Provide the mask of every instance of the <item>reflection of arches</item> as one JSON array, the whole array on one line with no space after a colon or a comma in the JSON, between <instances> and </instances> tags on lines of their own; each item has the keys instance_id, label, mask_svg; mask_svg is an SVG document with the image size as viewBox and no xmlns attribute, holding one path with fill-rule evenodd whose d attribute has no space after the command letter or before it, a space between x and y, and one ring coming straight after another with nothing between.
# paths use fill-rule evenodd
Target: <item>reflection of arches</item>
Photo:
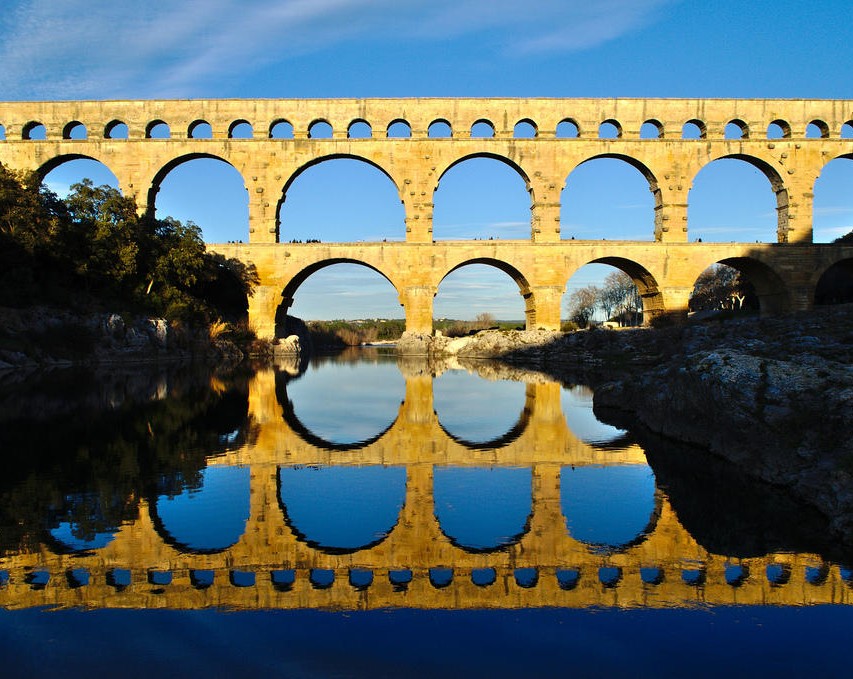
<instances>
[{"instance_id":1,"label":"reflection of arches","mask_svg":"<svg viewBox=\"0 0 853 679\"><path fill-rule=\"evenodd\" d=\"M407 483L406 468L370 465L362 467L279 467L277 475L278 500L286 523L299 540L320 551L333 554L344 554L372 548L382 542L396 527L405 500Z\"/></svg>"},{"instance_id":2,"label":"reflection of arches","mask_svg":"<svg viewBox=\"0 0 853 679\"><path fill-rule=\"evenodd\" d=\"M713 173L724 172L726 165L720 161L740 161L757 170L767 179L775 196L777 217L776 222L776 238L778 242L787 242L788 208L788 193L781 176L769 163L758 157L742 154L729 154L715 159L703 166L692 179L690 191L688 195L688 223L694 232L701 227L696 226L695 214L691 218L691 209L694 213L697 202L696 190L697 182L704 175L711 178L706 181L713 182ZM714 194L706 198L706 202L713 206L711 212L717 216L720 212L720 193L724 189L714 187ZM737 170L732 170L728 173L726 187L749 186L749 177L738 178L736 184L730 175ZM746 222L755 221L755 215L760 215L762 210L755 206L752 218L748 220L741 216L734 221ZM731 241L738 240L730 237L731 233L725 232L716 239L723 241ZM711 239L703 232L703 240L714 240L713 233ZM739 240L757 240L753 238L741 238ZM707 172L708 168L713 168L711 173ZM756 202L752 199L750 205Z\"/></svg>"},{"instance_id":3,"label":"reflection of arches","mask_svg":"<svg viewBox=\"0 0 853 679\"><path fill-rule=\"evenodd\" d=\"M219 467L208 467L200 471L201 480L198 489L183 488L176 496L159 495L149 508L155 529L165 542L183 552L196 553L213 553L222 552L237 543L244 532L249 518L250 476L250 467L223 466Z\"/></svg>"},{"instance_id":4,"label":"reflection of arches","mask_svg":"<svg viewBox=\"0 0 853 679\"><path fill-rule=\"evenodd\" d=\"M586 543L594 553L606 554L620 552L640 543L654 531L661 513L662 499L656 488L654 475L649 465L635 465L613 466L563 467L560 476L560 501L568 532L578 541Z\"/></svg>"},{"instance_id":5,"label":"reflection of arches","mask_svg":"<svg viewBox=\"0 0 853 679\"><path fill-rule=\"evenodd\" d=\"M498 382L488 382L462 371L447 371L433 381L434 406L439 427L450 439L471 450L490 450L501 449L519 438L526 430L530 422L532 411L531 394L522 383L506 381ZM480 434L486 422L491 425L498 411L508 407L514 410L517 399L517 391L525 391L522 396L523 401L516 422L504 433L484 441L472 441L470 434L466 437L454 433L453 429L460 424L452 419L455 414L468 428L476 430L474 433ZM487 411L484 418L477 410L478 406L483 406ZM442 423L442 411L446 415Z\"/></svg>"},{"instance_id":6,"label":"reflection of arches","mask_svg":"<svg viewBox=\"0 0 853 679\"><path fill-rule=\"evenodd\" d=\"M835 263L822 273L815 288L814 303L820 305L846 303L853 302L853 258L848 258Z\"/></svg>"},{"instance_id":7,"label":"reflection of arches","mask_svg":"<svg viewBox=\"0 0 853 679\"><path fill-rule=\"evenodd\" d=\"M287 178L276 208L276 240L305 239L341 242L349 239L341 237L340 230L345 225L347 233L366 228L376 229L367 240L397 239L405 232L405 211L400 195L400 187L386 169L369 158L353 154L333 154L313 158ZM354 214L370 213L370 221L353 226ZM334 230L329 233L322 233L323 227ZM317 193L324 193L320 202L317 198ZM360 206L360 210L353 209L354 204ZM354 233L352 240L358 239L358 234ZM306 186L314 190L303 190ZM307 231L304 235L299 229Z\"/></svg>"},{"instance_id":8,"label":"reflection of arches","mask_svg":"<svg viewBox=\"0 0 853 679\"><path fill-rule=\"evenodd\" d=\"M531 467L517 468L490 467L486 468L451 467L435 466L433 472L434 513L441 531L453 545L473 553L496 551L518 542L529 531L532 512L532 488L533 476Z\"/></svg>"},{"instance_id":9,"label":"reflection of arches","mask_svg":"<svg viewBox=\"0 0 853 679\"><path fill-rule=\"evenodd\" d=\"M593 413L593 391L588 386L576 385L572 387L566 387L561 390L561 406L568 428L576 438L586 444L599 449L610 450L621 450L627 447L633 440L626 431L600 421Z\"/></svg>"},{"instance_id":10,"label":"reflection of arches","mask_svg":"<svg viewBox=\"0 0 853 679\"><path fill-rule=\"evenodd\" d=\"M63 498L63 503L59 510L51 510L48 523L51 527L46 530L44 541L56 554L80 554L103 548L113 540L123 520L129 519L125 498L118 495L112 497L111 502L105 504L102 495L96 492L87 493L67 493Z\"/></svg>"},{"instance_id":11,"label":"reflection of arches","mask_svg":"<svg viewBox=\"0 0 853 679\"><path fill-rule=\"evenodd\" d=\"M311 409L313 405L309 398L323 399L317 406L327 417L331 408L328 391L335 388L343 406L347 408L345 425L350 439L354 430L351 421L358 416L360 411L370 413L359 419L363 428L356 441L333 441L327 432L335 430L336 422L321 422L327 430L318 435L297 416L293 399L288 392L288 384L296 383L286 373L276 372L276 397L282 409L283 418L288 427L301 439L315 448L331 451L347 451L365 448L381 440L397 423L402 399L394 395L396 391L389 380L404 380L394 364L387 362L388 370L380 393L382 397L377 400L375 391L372 398L368 387L364 387L366 382L351 378L342 386L335 373L334 363L326 374L322 368L313 370L310 375L299 377L299 383L316 390L304 395L303 405ZM360 390L357 399L343 389L349 385L353 385ZM399 383L399 393L404 393L405 385ZM373 365L367 368L377 373L377 366ZM357 364L351 370L359 370Z\"/></svg>"},{"instance_id":12,"label":"reflection of arches","mask_svg":"<svg viewBox=\"0 0 853 679\"><path fill-rule=\"evenodd\" d=\"M624 154L601 154L586 159L577 165L567 177L561 192L561 223L565 225L561 230L563 239L571 238L579 232L585 239L608 238L638 240L651 240L662 231L662 200L658 182L654 174L643 162ZM605 207L592 194L603 184L609 194L617 190L629 196L630 212L615 204ZM602 231L599 225L605 210L609 210L609 221L620 224L637 222L649 225L636 232L614 234ZM643 192L637 176L626 167L634 168L645 181L645 186L651 193L651 201ZM636 206L637 201L644 202L649 201L648 205ZM580 229L573 232L572 223ZM614 173L623 175L615 180ZM589 233L584 234L585 227Z\"/></svg>"}]
</instances>

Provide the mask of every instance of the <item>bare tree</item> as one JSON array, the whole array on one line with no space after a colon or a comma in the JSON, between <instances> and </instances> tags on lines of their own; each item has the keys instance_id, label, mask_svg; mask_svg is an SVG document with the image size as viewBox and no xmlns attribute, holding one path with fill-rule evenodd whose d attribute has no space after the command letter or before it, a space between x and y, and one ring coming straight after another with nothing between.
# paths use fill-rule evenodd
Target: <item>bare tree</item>
<instances>
[{"instance_id":1,"label":"bare tree","mask_svg":"<svg viewBox=\"0 0 853 679\"><path fill-rule=\"evenodd\" d=\"M596 309L599 305L601 291L597 286L589 285L572 292L569 299L567 311L569 320L573 321L579 327L583 328L587 327L594 314Z\"/></svg>"}]
</instances>

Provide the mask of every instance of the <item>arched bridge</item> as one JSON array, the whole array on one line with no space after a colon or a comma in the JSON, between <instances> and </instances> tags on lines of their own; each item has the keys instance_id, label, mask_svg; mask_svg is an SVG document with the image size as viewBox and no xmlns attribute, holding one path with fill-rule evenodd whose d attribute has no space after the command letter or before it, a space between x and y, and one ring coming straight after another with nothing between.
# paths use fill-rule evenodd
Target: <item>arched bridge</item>
<instances>
[{"instance_id":1,"label":"arched bridge","mask_svg":"<svg viewBox=\"0 0 853 679\"><path fill-rule=\"evenodd\" d=\"M372 268L387 278L398 292L409 331L428 332L432 327L432 301L443 278L462 265L484 263L501 269L515 280L524 299L527 327L559 328L561 298L568 279L582 265L592 262L610 263L626 272L638 286L648 319L661 314L683 315L695 280L708 265L722 261L744 271L756 287L764 312L805 309L813 303L816 284L830 266L853 259L853 246L812 244L814 183L827 163L836 158L853 156L853 140L841 131L853 131L853 101L819 100L572 99L323 99L319 100L225 100L29 102L0 103L0 163L12 168L45 172L70 159L93 158L114 172L125 195L134 196L142 212L152 208L161 181L172 168L192 158L215 157L230 164L241 173L249 198L249 243L213 245L217 252L256 264L262 284L250 301L249 319L261 336L273 335L277 310L288 307L299 284L315 271L334 263L353 262ZM405 231L400 242L303 244L279 243L278 209L288 188L300 173L325 159L358 158L381 170L395 185L405 209ZM505 162L523 178L531 196L530 240L433 242L433 196L440 179L455 164L476 156ZM560 228L560 193L570 173L583 162L602 157L623 159L643 174L655 199L654 218L648 242L565 240ZM705 165L722 158L736 158L752 164L767 177L777 200L777 243L689 243L688 194L695 176ZM487 130L486 136L471 136L473 126ZM209 130L208 138L196 138L200 128Z\"/></svg>"}]
</instances>

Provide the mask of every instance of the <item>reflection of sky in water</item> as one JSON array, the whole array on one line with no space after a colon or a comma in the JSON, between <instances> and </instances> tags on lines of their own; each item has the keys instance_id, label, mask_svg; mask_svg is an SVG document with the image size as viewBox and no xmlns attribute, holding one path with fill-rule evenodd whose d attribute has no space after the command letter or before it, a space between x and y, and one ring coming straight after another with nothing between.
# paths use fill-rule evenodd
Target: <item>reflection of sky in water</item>
<instances>
[{"instance_id":1,"label":"reflection of sky in water","mask_svg":"<svg viewBox=\"0 0 853 679\"><path fill-rule=\"evenodd\" d=\"M289 383L287 387L287 392L297 418L314 435L332 443L346 444L369 440L387 429L396 420L400 405L405 397L405 381L394 361L381 361L374 363L350 363L326 362L318 366L312 366L302 377Z\"/></svg>"},{"instance_id":2,"label":"reflection of sky in water","mask_svg":"<svg viewBox=\"0 0 853 679\"><path fill-rule=\"evenodd\" d=\"M483 468L435 467L434 472L434 499L435 513L443 532L461 546L476 549L493 549L512 543L523 531L532 509L532 474L530 468Z\"/></svg>"},{"instance_id":3,"label":"reflection of sky in water","mask_svg":"<svg viewBox=\"0 0 853 679\"><path fill-rule=\"evenodd\" d=\"M525 386L522 382L506 381L490 381L460 370L445 372L433 381L434 407L443 428L454 436L469 442L476 443L491 441L504 435L516 425L523 411L525 403Z\"/></svg>"},{"instance_id":4,"label":"reflection of sky in water","mask_svg":"<svg viewBox=\"0 0 853 679\"><path fill-rule=\"evenodd\" d=\"M58 526L50 531L51 536L70 551L84 551L98 549L104 547L112 541L116 531L109 531L96 533L89 539L75 535L79 530L77 525L70 522L61 522Z\"/></svg>"},{"instance_id":5,"label":"reflection of sky in water","mask_svg":"<svg viewBox=\"0 0 853 679\"><path fill-rule=\"evenodd\" d=\"M201 471L202 484L199 490L185 490L173 498L161 495L157 498L156 511L164 528L176 543L182 547L198 551L212 551L225 549L238 541L242 535L249 517L250 471L248 467L219 467L208 467Z\"/></svg>"},{"instance_id":6,"label":"reflection of sky in water","mask_svg":"<svg viewBox=\"0 0 853 679\"><path fill-rule=\"evenodd\" d=\"M649 465L626 465L618 466L563 467L560 480L561 496L561 508L564 515L569 533L577 540L606 548L616 548L626 545L642 535L649 525L655 508L655 477Z\"/></svg>"},{"instance_id":7,"label":"reflection of sky in water","mask_svg":"<svg viewBox=\"0 0 853 679\"><path fill-rule=\"evenodd\" d=\"M405 501L406 483L406 467L389 467L371 465L360 467L283 467L279 469L280 499L287 513L291 526L309 542L328 549L356 549L370 544L385 537L395 526L401 509Z\"/></svg>"},{"instance_id":8,"label":"reflection of sky in water","mask_svg":"<svg viewBox=\"0 0 853 679\"><path fill-rule=\"evenodd\" d=\"M578 439L591 445L608 443L622 436L626 432L613 426L603 423L596 418L593 412L593 392L589 387L577 385L571 388L562 390L561 399L561 404L568 426Z\"/></svg>"}]
</instances>

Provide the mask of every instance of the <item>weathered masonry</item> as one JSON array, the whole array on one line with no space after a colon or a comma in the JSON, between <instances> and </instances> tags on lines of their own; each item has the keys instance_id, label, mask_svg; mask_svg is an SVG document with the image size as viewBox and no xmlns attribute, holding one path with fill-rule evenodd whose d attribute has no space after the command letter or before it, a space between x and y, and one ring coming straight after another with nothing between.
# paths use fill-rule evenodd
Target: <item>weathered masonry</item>
<instances>
[{"instance_id":1,"label":"weathered masonry","mask_svg":"<svg viewBox=\"0 0 853 679\"><path fill-rule=\"evenodd\" d=\"M836 158L853 156L853 101L819 100L581 99L323 99L319 100L218 100L23 102L0 103L0 162L10 168L45 172L70 159L91 158L103 163L117 176L122 192L135 198L142 212L152 208L161 180L176 166L195 157L221 158L241 172L249 197L249 243L213 245L218 252L256 264L262 284L250 301L250 320L260 335L273 335L276 313L288 307L299 284L322 267L341 262L361 263L383 274L397 290L409 331L431 331L432 301L442 279L457 268L475 262L496 266L514 278L525 301L528 327L558 328L561 297L567 281L577 268L592 261L611 264L630 274L643 296L647 319L660 314L684 314L694 281L709 264L722 261L744 271L756 287L764 312L809 308L819 279L831 266L853 260L852 246L812 244L813 186L825 165ZM324 160L343 157L364 160L384 172L395 185L405 209L405 232L398 243L279 244L278 208L288 187L303 170ZM490 157L506 163L526 181L531 199L530 240L433 242L432 233L433 194L443 174L455 164L473 157ZM648 242L563 240L560 231L560 193L570 172L583 162L601 157L620 158L644 174L655 202L654 232ZM735 158L751 163L768 177L777 199L777 244L689 242L686 199L694 178L705 165L720 158ZM492 135L472 138L471 129L480 122ZM196 138L200 128L209 129L208 138ZM601 138L605 126L611 138Z\"/></svg>"}]
</instances>

